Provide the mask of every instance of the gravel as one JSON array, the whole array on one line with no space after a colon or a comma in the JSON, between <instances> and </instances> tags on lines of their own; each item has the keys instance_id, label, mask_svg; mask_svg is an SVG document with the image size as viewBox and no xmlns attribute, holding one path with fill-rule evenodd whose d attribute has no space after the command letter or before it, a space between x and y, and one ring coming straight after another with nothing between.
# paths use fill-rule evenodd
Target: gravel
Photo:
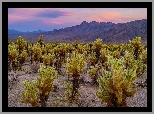
<instances>
[{"instance_id":1,"label":"gravel","mask_svg":"<svg viewBox=\"0 0 154 114\"><path fill-rule=\"evenodd\" d=\"M47 103L47 107L54 107L57 105L55 104L56 98L58 98L57 102L59 107L81 107L104 107L106 106L105 102L104 104L100 104L100 99L96 97L95 92L99 89L98 86L92 86L88 83L84 84L81 84L79 89L80 95L79 100L78 98L78 103L72 103L70 106L69 101L64 101L64 95L65 89L63 85L63 81L68 79L68 77L63 75L59 75L59 79L54 82L54 85L56 85L57 89L55 92L51 92ZM31 107L31 105L30 104L26 104L19 102L20 98L21 100L22 98L21 92L23 88L23 84L21 83L25 80L29 80L30 81L35 80L38 75L38 73L34 73L28 74L27 71L19 71L15 73L13 72L9 72L8 76L9 82L8 81L9 86L8 91L8 106L11 107ZM137 93L135 94L133 98L127 98L127 102L130 107L147 107L147 87L140 87L137 85L135 85L138 89ZM146 78L145 73L145 75L139 78L137 78L136 82L144 82ZM13 78L17 78L16 79L13 84L11 81ZM85 78L89 75L84 76L86 77L82 76ZM87 80L88 80L92 81L88 78ZM12 74L14 75L9 75Z\"/></svg>"}]
</instances>

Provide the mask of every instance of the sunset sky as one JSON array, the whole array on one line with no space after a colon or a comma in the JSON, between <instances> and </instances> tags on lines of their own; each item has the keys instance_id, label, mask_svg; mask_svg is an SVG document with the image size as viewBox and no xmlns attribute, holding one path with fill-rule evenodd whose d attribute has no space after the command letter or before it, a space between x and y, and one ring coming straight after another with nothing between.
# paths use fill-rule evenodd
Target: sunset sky
<instances>
[{"instance_id":1,"label":"sunset sky","mask_svg":"<svg viewBox=\"0 0 154 114\"><path fill-rule=\"evenodd\" d=\"M8 28L10 29L14 29L20 31L26 32L27 31L31 32L32 31L36 31L40 29L42 30L51 31L54 29L59 29L72 26L79 25L84 21L89 22L93 21L100 22L107 22L120 23L124 23L136 20L147 19L147 9L145 8L9 8L8 11Z\"/></svg>"}]
</instances>

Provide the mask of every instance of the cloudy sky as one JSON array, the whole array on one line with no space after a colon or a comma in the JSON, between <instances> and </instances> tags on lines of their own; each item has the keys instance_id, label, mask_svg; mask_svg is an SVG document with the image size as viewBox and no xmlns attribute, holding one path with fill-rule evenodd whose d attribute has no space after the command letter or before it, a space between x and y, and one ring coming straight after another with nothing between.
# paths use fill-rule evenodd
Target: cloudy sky
<instances>
[{"instance_id":1,"label":"cloudy sky","mask_svg":"<svg viewBox=\"0 0 154 114\"><path fill-rule=\"evenodd\" d=\"M51 31L54 29L59 29L67 27L69 27L81 24L83 21L92 22L90 21L104 22L123 23L124 23L136 20L147 19L147 9L145 8L9 8L8 11L8 28L10 29L14 29L20 31L26 32L27 31L36 31L40 29L42 30Z\"/></svg>"}]
</instances>

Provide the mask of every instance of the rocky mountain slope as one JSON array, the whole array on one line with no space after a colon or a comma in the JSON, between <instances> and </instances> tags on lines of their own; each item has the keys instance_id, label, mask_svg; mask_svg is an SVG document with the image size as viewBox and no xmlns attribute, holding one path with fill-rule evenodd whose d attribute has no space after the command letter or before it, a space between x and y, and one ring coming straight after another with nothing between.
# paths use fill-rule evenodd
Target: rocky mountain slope
<instances>
[{"instance_id":1,"label":"rocky mountain slope","mask_svg":"<svg viewBox=\"0 0 154 114\"><path fill-rule=\"evenodd\" d=\"M34 42L38 41L40 33L44 35L44 41L49 42L56 42L54 41L61 42L74 42L72 41L77 40L80 42L93 42L96 38L100 38L102 39L104 43L126 43L130 40L138 36L142 37L143 44L147 42L147 19L143 19L141 20L137 20L125 23L120 23L116 24L111 22L100 22L93 21L89 23L85 21L84 21L79 25L74 26L70 27L67 27L63 29L58 29L60 30L54 29L56 30L46 32L29 34L25 33L21 34L20 35L24 37L26 41L33 42ZM9 34L8 36L9 40L14 41L19 35L20 34L15 34L11 35Z\"/></svg>"}]
</instances>

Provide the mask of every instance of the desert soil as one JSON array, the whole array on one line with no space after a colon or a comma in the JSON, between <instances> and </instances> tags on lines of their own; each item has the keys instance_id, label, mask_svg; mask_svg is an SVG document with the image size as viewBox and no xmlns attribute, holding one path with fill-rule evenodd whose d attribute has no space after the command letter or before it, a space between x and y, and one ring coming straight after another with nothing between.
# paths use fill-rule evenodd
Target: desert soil
<instances>
[{"instance_id":1,"label":"desert soil","mask_svg":"<svg viewBox=\"0 0 154 114\"><path fill-rule=\"evenodd\" d=\"M90 81L91 83L91 80L88 74L82 74L85 83L81 84L79 90L80 96L77 103L74 103L70 104L69 101L64 101L64 97L65 88L63 85L63 81L67 81L68 79L67 75L64 69L65 68L60 69L63 71L56 81L55 80L54 84L57 88L56 87L56 91L51 92L47 103L47 107L57 107L55 106L62 107L105 107L106 105L107 104L102 104L100 103L100 99L96 97L95 93L98 91L99 87L97 86L91 86ZM38 64L32 65L28 63L27 63L22 66L22 68L26 70L22 71L12 72L8 71L8 106L11 107L32 107L30 106L32 105L19 102L20 99L22 99L21 91L23 90L23 83L21 83L25 80L29 80L30 81L35 80L38 75L37 70L39 69L39 65ZM138 83L144 82L145 81L147 76L146 73L142 76L137 78L134 86L138 88L138 90L134 97L132 98L128 98L127 101L129 107L147 107L147 89L146 85L145 87L138 86ZM58 99L60 100L56 100L56 98ZM57 105L56 103L55 101L57 101Z\"/></svg>"}]
</instances>

